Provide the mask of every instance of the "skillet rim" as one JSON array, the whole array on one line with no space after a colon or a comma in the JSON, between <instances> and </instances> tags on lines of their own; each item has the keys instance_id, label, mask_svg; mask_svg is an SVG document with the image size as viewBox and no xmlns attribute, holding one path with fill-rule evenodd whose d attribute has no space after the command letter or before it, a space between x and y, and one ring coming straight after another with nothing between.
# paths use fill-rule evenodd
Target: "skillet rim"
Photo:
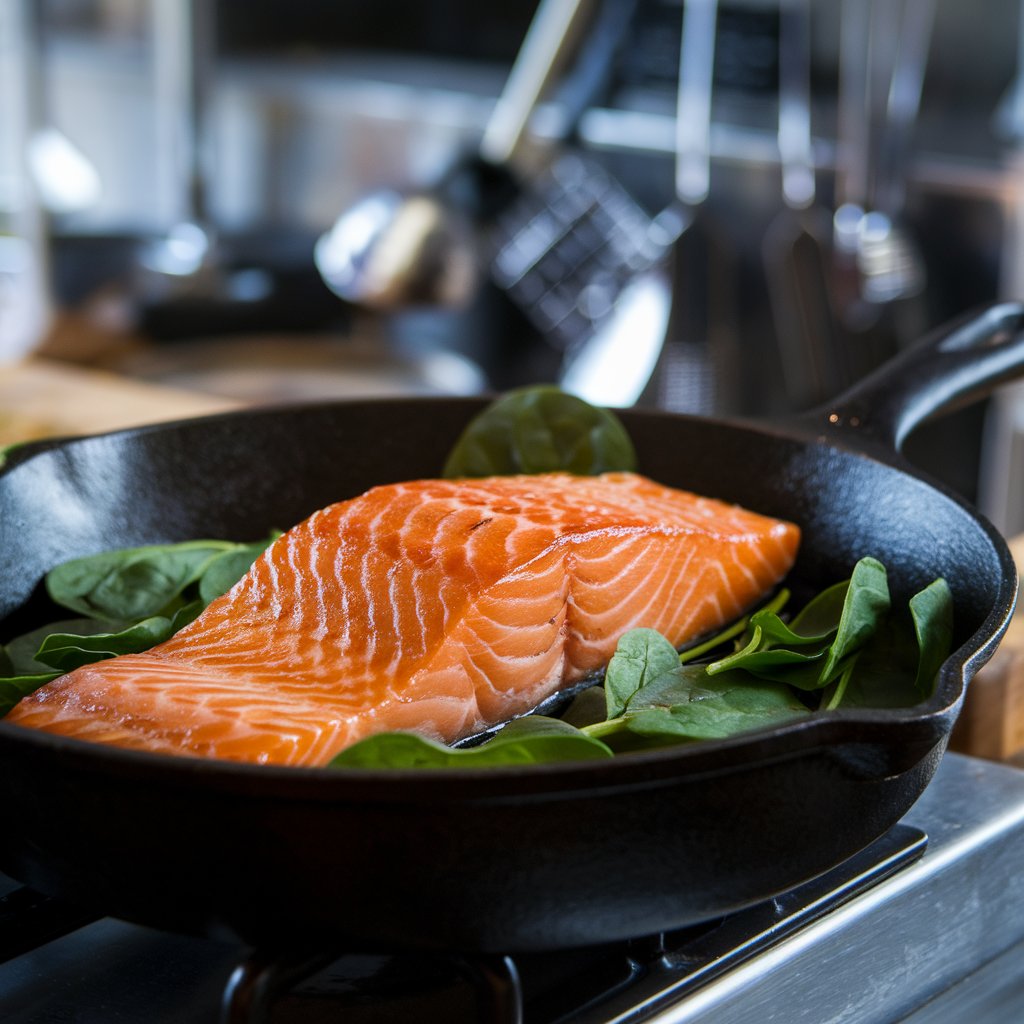
<instances>
[{"instance_id":1,"label":"skillet rim","mask_svg":"<svg viewBox=\"0 0 1024 1024\"><path fill-rule=\"evenodd\" d=\"M359 769L348 772L328 768L256 764L124 749L27 729L0 720L0 742L51 750L57 756L132 768L143 777L186 777L199 774L245 783L251 776L276 785L345 791L338 796L353 797L353 789L374 800L400 789L403 802L413 790L433 796L441 779L451 795L510 796L534 791L550 795L552 785L530 786L532 780L561 782L566 790L616 788L645 783L670 783L684 773L687 778L727 773L761 763L810 754L819 749L835 750L847 743L864 744L891 742L898 734L906 743L933 746L949 733L971 676L990 658L1008 626L1016 604L1019 582L1016 566L1006 541L982 513L939 481L913 466L898 452L846 427L834 431L826 415L813 412L780 420L753 421L741 418L707 417L664 410L634 408L615 411L629 418L680 420L711 428L727 428L831 450L883 465L918 481L963 512L995 551L1001 571L994 602L979 627L941 664L933 696L909 709L843 709L815 713L802 720L764 728L721 739L617 755L609 759L480 768ZM0 449L0 480L37 457L83 442L157 434L229 421L308 412L313 414L342 406L463 405L468 412L482 408L495 396L431 396L388 396L277 403L90 434L46 438Z\"/></svg>"}]
</instances>

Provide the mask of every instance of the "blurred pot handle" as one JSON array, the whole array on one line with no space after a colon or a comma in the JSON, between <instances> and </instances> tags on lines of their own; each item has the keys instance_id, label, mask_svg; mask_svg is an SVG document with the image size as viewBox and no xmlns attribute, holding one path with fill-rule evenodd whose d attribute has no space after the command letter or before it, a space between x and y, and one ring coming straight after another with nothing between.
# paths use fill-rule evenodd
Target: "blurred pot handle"
<instances>
[{"instance_id":1,"label":"blurred pot handle","mask_svg":"<svg viewBox=\"0 0 1024 1024\"><path fill-rule=\"evenodd\" d=\"M984 309L939 328L856 383L833 400L797 417L798 423L823 439L869 449L880 445L899 452L907 436L922 422L963 407L990 394L1001 384L1024 375L1024 304L1004 303Z\"/></svg>"}]
</instances>

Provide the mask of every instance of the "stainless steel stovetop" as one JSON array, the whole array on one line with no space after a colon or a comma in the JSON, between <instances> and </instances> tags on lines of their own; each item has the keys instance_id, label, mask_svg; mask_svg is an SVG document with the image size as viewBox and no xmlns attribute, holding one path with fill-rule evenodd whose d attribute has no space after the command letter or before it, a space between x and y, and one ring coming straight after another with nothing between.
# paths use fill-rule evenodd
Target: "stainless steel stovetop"
<instances>
[{"instance_id":1,"label":"stainless steel stovetop","mask_svg":"<svg viewBox=\"0 0 1024 1024\"><path fill-rule=\"evenodd\" d=\"M145 1022L149 1024L285 1024L343 1020L347 1023L516 1021L520 1001L524 1024L598 1024L655 1021L668 1024L1006 1024L1024 1020L1024 771L949 754L920 802L900 825L868 852L822 879L740 914L685 931L581 951L475 961L334 954L276 964L228 943L185 938L102 918L0 965L0 1019L6 1024ZM17 935L25 895L11 880L0 879L0 925Z\"/></svg>"}]
</instances>

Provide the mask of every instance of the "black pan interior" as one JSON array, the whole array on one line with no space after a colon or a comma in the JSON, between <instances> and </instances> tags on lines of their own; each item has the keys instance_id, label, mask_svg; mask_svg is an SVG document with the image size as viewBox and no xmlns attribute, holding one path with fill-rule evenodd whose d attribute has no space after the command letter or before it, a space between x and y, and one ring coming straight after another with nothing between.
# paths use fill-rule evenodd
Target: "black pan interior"
<instances>
[{"instance_id":1,"label":"black pan interior","mask_svg":"<svg viewBox=\"0 0 1024 1024\"><path fill-rule=\"evenodd\" d=\"M18 613L51 566L76 555L110 548L207 536L251 540L290 526L321 506L358 494L376 484L435 475L478 401L426 399L299 407L240 414L78 440L46 450L12 469L0 482L0 617L7 617L1 636L21 629L27 617ZM942 574L955 589L958 636L962 641L979 629L995 604L1003 567L1001 551L977 516L939 489L907 471L862 454L769 429L678 416L629 412L622 414L638 449L641 471L655 479L795 521L804 529L801 552L794 575L797 585L816 588L843 577L861 555L872 554L891 568L894 594L904 596Z\"/></svg>"},{"instance_id":2,"label":"black pan interior","mask_svg":"<svg viewBox=\"0 0 1024 1024\"><path fill-rule=\"evenodd\" d=\"M870 553L889 566L894 592L902 596L942 574L953 587L959 649L945 665L937 695L921 710L837 714L826 722L588 765L538 770L350 776L320 771L204 763L105 749L0 724L0 791L8 827L0 836L0 869L49 892L94 904L104 912L183 931L232 934L263 944L319 933L359 948L404 946L501 951L566 947L681 927L774 895L835 865L885 832L920 795L939 762L967 677L990 653L1012 609L1014 586L1008 552L988 525L953 498L891 461L822 443L813 434L634 411L624 415L645 472L653 478L798 522L805 535L794 578L812 589L844 577L857 558ZM38 584L48 568L70 557L109 548L206 536L250 540L378 483L435 475L478 401L425 399L265 410L78 440L16 455L0 480L0 616L8 636L42 615Z\"/></svg>"}]
</instances>

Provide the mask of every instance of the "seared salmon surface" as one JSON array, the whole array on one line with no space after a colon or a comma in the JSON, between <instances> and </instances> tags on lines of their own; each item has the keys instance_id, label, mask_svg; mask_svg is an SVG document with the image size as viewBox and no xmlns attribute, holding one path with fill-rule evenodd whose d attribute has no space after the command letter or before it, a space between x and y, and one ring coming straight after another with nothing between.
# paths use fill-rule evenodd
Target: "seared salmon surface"
<instances>
[{"instance_id":1,"label":"seared salmon surface","mask_svg":"<svg viewBox=\"0 0 1024 1024\"><path fill-rule=\"evenodd\" d=\"M425 480L382 486L319 511L274 542L238 583L171 639L143 654L127 655L85 666L53 681L14 707L7 720L28 727L126 748L261 763L320 766L349 744L378 731L405 729L448 742L518 715L607 663L622 632L639 625L659 630L678 646L733 619L762 597L791 569L799 541L798 527L727 504L663 486L636 474L613 472L596 478L556 474L464 480Z\"/></svg>"}]
</instances>

